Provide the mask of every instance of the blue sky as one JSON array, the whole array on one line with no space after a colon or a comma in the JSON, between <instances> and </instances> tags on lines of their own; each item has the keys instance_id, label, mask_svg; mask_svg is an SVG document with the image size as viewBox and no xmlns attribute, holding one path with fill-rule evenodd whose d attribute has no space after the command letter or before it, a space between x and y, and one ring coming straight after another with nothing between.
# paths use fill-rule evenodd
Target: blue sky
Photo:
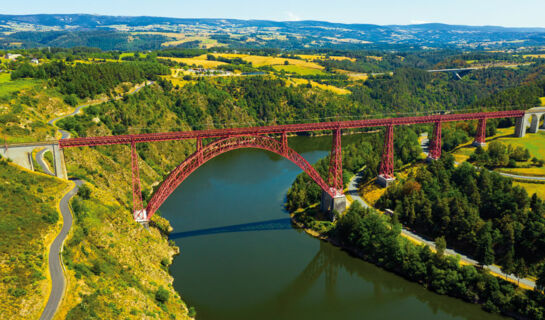
<instances>
[{"instance_id":1,"label":"blue sky","mask_svg":"<svg viewBox=\"0 0 545 320\"><path fill-rule=\"evenodd\" d=\"M439 22L453 24L517 26L526 27L545 27L545 0L419 0L315 0L311 1L293 0L270 0L260 2L256 0L134 0L13 0L1 0L0 14L69 13L82 13L137 16L142 15L188 18L229 18L279 20L317 20L348 23L403 24L430 22Z\"/></svg>"}]
</instances>

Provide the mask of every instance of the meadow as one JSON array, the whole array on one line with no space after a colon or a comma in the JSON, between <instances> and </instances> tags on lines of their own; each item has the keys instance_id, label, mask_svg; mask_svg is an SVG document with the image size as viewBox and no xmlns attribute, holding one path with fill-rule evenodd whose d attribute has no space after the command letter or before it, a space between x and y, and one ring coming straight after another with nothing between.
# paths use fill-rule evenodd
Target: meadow
<instances>
[{"instance_id":1,"label":"meadow","mask_svg":"<svg viewBox=\"0 0 545 320\"><path fill-rule=\"evenodd\" d=\"M9 99L13 94L25 89L29 89L40 82L39 80L27 79L19 79L11 82L10 73L0 73L0 100Z\"/></svg>"},{"instance_id":2,"label":"meadow","mask_svg":"<svg viewBox=\"0 0 545 320\"><path fill-rule=\"evenodd\" d=\"M294 73L300 75L325 75L326 73L319 69L302 66L296 65L274 65L273 68L274 69L278 71L284 71L288 73Z\"/></svg>"},{"instance_id":3,"label":"meadow","mask_svg":"<svg viewBox=\"0 0 545 320\"><path fill-rule=\"evenodd\" d=\"M545 159L545 131L540 131L537 133L527 133L523 138L518 138L513 135L514 127L508 128L499 128L496 135L485 140L488 142L495 140L514 147L521 146L529 150L531 157L535 157L539 159ZM502 168L500 172L531 176L545 176L545 167L537 167L533 166L528 168ZM454 151L452 153L457 162L462 162L467 160L476 149L477 148L471 145L472 139L471 141L459 147ZM529 165L530 161L519 163L519 165ZM486 145L483 149L487 149Z\"/></svg>"}]
</instances>

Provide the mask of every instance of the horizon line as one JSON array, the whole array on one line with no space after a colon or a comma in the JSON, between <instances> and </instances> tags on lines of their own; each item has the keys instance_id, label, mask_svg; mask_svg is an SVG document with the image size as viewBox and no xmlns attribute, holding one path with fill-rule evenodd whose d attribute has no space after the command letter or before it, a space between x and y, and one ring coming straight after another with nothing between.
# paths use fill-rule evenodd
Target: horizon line
<instances>
[{"instance_id":1,"label":"horizon line","mask_svg":"<svg viewBox=\"0 0 545 320\"><path fill-rule=\"evenodd\" d=\"M493 25L452 24L443 22L426 22L418 23L396 24L382 24L359 22L342 22L326 20L307 19L293 20L256 19L234 18L191 17L175 17L165 16L143 15L124 15L112 14L84 13L81 12L77 13L28 13L22 14L4 13L0 13L0 16L28 16L49 15L53 16L58 15L84 15L91 16L112 17L135 18L157 18L170 19L193 20L197 19L202 20L226 20L249 21L262 21L282 23L314 22L319 22L323 23L349 25L366 25L386 27L399 26L439 25L482 28L491 27L509 29L545 29L545 26L515 26Z\"/></svg>"}]
</instances>

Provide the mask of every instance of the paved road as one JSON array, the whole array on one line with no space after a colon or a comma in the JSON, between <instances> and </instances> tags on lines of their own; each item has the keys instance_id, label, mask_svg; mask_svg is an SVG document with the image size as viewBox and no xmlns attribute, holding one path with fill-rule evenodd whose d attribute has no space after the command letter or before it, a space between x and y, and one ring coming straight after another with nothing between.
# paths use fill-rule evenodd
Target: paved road
<instances>
[{"instance_id":1,"label":"paved road","mask_svg":"<svg viewBox=\"0 0 545 320\"><path fill-rule=\"evenodd\" d=\"M80 180L75 180L74 188L64 195L60 202L60 209L63 219L63 225L61 231L54 240L50 248L49 253L48 260L52 285L51 292L46 305L39 320L47 320L52 319L57 310L63 296L66 285L63 268L61 254L64 241L70 231L73 221L71 211L69 205L69 201L77 192L79 187L83 182Z\"/></svg>"},{"instance_id":2,"label":"paved road","mask_svg":"<svg viewBox=\"0 0 545 320\"><path fill-rule=\"evenodd\" d=\"M364 201L359 194L358 189L358 183L362 176L363 170L359 172L349 181L347 193L353 200L359 202L364 208L370 208L371 206ZM498 266L492 265L484 266L484 268L501 277L510 279L527 287L535 288L535 282L529 279L520 279L513 275L508 275L502 272ZM402 235L418 243L422 243L427 244L430 248L435 249L435 243L422 237L403 227L401 231ZM475 266L479 265L478 261L474 260L451 249L445 249L446 254L460 257L460 261Z\"/></svg>"},{"instance_id":3,"label":"paved road","mask_svg":"<svg viewBox=\"0 0 545 320\"><path fill-rule=\"evenodd\" d=\"M46 162L44 160L44 153L48 151L48 149L43 149L36 154L36 159L37 163L41 166L44 172L50 175L55 176L55 175L50 169Z\"/></svg>"},{"instance_id":4,"label":"paved road","mask_svg":"<svg viewBox=\"0 0 545 320\"><path fill-rule=\"evenodd\" d=\"M49 265L52 284L52 289L44 310L39 320L47 320L52 319L57 310L64 293L66 280L64 276L62 258L61 254L63 243L71 228L73 219L69 206L69 201L77 192L79 186L84 183L80 180L75 180L75 187L71 190L61 199L60 206L61 213L64 221L61 231L52 244L49 253ZM72 113L52 119L47 123L53 125L59 120L68 117L73 116L81 112L82 109L92 104L85 104L77 107ZM37 153L36 159L39 165L43 168L46 173L53 175L46 164L43 159L44 150ZM147 85L154 84L151 81L144 84L136 86L134 90L127 94L135 94ZM61 139L66 139L70 137L70 133L61 129L57 129L61 134ZM116 100L120 99L124 96L119 96L113 99ZM105 100L98 103L106 102Z\"/></svg>"},{"instance_id":5,"label":"paved road","mask_svg":"<svg viewBox=\"0 0 545 320\"><path fill-rule=\"evenodd\" d=\"M518 175L505 173L496 171L493 171L503 176L512 178L517 179L530 180L541 181L545 181L545 177L527 176Z\"/></svg>"}]
</instances>

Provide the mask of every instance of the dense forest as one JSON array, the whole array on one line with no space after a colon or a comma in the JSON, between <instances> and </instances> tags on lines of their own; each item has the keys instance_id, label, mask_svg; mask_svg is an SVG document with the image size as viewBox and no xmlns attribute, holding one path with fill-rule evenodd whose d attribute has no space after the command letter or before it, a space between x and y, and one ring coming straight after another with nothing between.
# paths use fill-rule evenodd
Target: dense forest
<instances>
[{"instance_id":1,"label":"dense forest","mask_svg":"<svg viewBox=\"0 0 545 320\"><path fill-rule=\"evenodd\" d=\"M26 63L20 64L11 74L11 80L22 78L52 79L54 85L58 87L61 93L68 95L75 95L81 98L92 98L101 93L108 93L118 85L125 82L139 83L149 79L157 79L158 75L170 74L170 70L167 67L156 62L135 62L117 63L111 62L95 64L85 64L79 63L73 66L67 64L61 61L56 61L36 67Z\"/></svg>"},{"instance_id":2,"label":"dense forest","mask_svg":"<svg viewBox=\"0 0 545 320\"><path fill-rule=\"evenodd\" d=\"M432 239L444 236L448 244L460 252L466 253L486 265L494 263L499 264L506 273L513 273L519 276L536 275L545 261L545 204L535 195L529 197L524 188L513 186L512 180L486 170L478 170L466 162L455 168L452 156L446 154L441 160L419 168L404 181L389 188L376 204L381 209L389 208L394 210L399 219L403 224Z\"/></svg>"}]
</instances>

